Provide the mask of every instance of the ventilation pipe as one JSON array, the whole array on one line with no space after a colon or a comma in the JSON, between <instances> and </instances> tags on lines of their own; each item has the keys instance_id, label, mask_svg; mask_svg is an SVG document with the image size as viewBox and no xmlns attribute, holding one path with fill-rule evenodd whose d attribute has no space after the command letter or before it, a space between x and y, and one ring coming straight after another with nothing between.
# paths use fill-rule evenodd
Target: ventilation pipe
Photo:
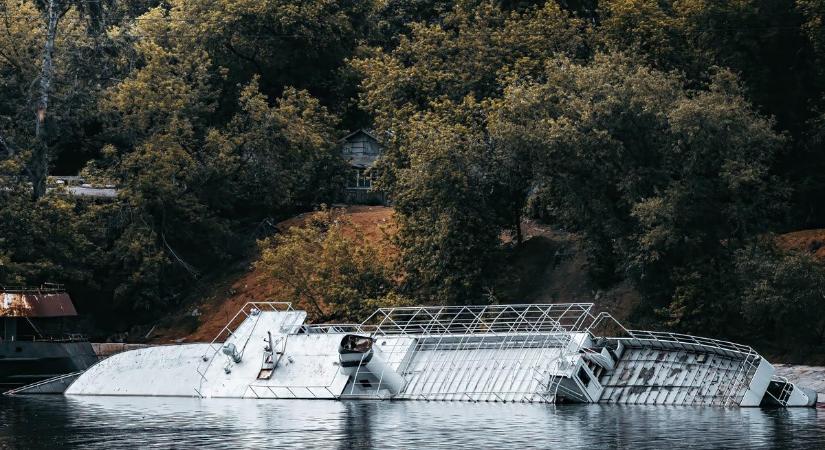
<instances>
[{"instance_id":1,"label":"ventilation pipe","mask_svg":"<svg viewBox=\"0 0 825 450\"><path fill-rule=\"evenodd\" d=\"M241 354L237 350L236 346L232 343L226 343L222 348L222 353L229 357L236 363L241 363Z\"/></svg>"},{"instance_id":2,"label":"ventilation pipe","mask_svg":"<svg viewBox=\"0 0 825 450\"><path fill-rule=\"evenodd\" d=\"M386 389L393 395L398 394L403 388L405 384L404 378L400 375L379 356L380 351L374 347L374 341L371 337L355 335L346 335L342 338L339 348L339 360L343 372L350 376L359 375L368 375L378 383L378 389Z\"/></svg>"}]
</instances>

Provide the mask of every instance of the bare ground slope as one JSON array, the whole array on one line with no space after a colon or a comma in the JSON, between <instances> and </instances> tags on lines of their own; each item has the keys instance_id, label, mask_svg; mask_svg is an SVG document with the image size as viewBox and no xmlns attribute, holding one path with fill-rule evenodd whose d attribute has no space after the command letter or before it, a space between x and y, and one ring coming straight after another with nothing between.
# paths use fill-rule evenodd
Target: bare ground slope
<instances>
[{"instance_id":1,"label":"bare ground slope","mask_svg":"<svg viewBox=\"0 0 825 450\"><path fill-rule=\"evenodd\" d=\"M271 301L285 301L281 296L281 287L270 278L265 272L255 266L256 254L244 264L244 269L232 271L217 279L206 283L187 303L186 308L150 333L151 341L160 343L177 342L210 342L241 308L246 302ZM369 206L348 206L343 211L342 217L358 226L366 239L379 241L384 237L387 228L392 228L392 208ZM301 226L312 213L305 213L281 222L277 226L278 230L283 232L294 226Z\"/></svg>"},{"instance_id":2,"label":"bare ground slope","mask_svg":"<svg viewBox=\"0 0 825 450\"><path fill-rule=\"evenodd\" d=\"M610 311L618 317L626 317L638 299L636 292L625 283L607 291L600 291L593 288L587 276L586 262L575 234L557 231L532 221L523 223L524 243L507 251L505 270L498 282L500 297L523 303L596 302L598 308ZM186 306L175 316L168 319L150 332L150 340L158 343L211 341L247 301L282 301L280 286L262 270L255 267L255 255L241 267L198 287ZM349 206L342 211L342 218L358 226L365 238L374 241L385 239L394 229L392 208L371 206ZM279 223L277 228L281 231L303 224L310 212Z\"/></svg>"},{"instance_id":3,"label":"bare ground slope","mask_svg":"<svg viewBox=\"0 0 825 450\"><path fill-rule=\"evenodd\" d=\"M780 247L786 250L793 250L806 252L811 254L820 260L825 261L825 229L812 229L796 231L777 236L777 242Z\"/></svg>"},{"instance_id":4,"label":"bare ground slope","mask_svg":"<svg viewBox=\"0 0 825 450\"><path fill-rule=\"evenodd\" d=\"M628 318L640 297L627 280L608 290L595 289L587 276L587 262L577 236L528 220L523 223L524 242L519 247L512 244L506 255L507 260L491 295L499 300L510 299L517 302L534 303L594 302L598 310L609 311L619 319ZM148 335L152 342L182 342L211 341L246 302L257 301L282 301L281 288L262 270L255 267L256 255L252 255L249 260L227 271L226 275L193 286L193 292L186 306L177 314L155 327ZM340 211L342 218L358 226L365 238L375 242L385 239L395 229L392 208L376 206L349 206ZM777 242L782 249L808 252L825 261L825 229L797 231L777 236ZM311 213L306 213L279 223L277 227L282 232L293 226L301 226ZM511 239L507 236L502 236L505 243Z\"/></svg>"}]
</instances>

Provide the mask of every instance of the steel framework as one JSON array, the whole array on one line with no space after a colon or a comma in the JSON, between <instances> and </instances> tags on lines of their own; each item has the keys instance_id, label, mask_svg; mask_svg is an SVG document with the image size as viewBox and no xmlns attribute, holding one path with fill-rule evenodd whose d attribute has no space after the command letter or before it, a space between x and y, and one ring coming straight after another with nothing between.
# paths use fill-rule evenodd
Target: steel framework
<instances>
[{"instance_id":1,"label":"steel framework","mask_svg":"<svg viewBox=\"0 0 825 450\"><path fill-rule=\"evenodd\" d=\"M404 388L391 396L395 399L554 402L565 387L560 384L582 349L579 345L569 345L574 338L583 334L594 337L596 330L607 324L616 331L616 336L602 336L613 342L620 341L627 347L671 352L708 353L718 355L709 359L702 371L680 381L689 392L681 402L727 405L737 404L746 389L760 358L752 348L730 342L678 334L627 329L607 312L594 313L592 303L440 306L380 308L360 324L301 325L297 333L359 334L373 338L381 358L405 380ZM293 311L289 303L249 303L238 313L212 342L203 359L207 368L221 347L220 342L232 334L239 321L254 318L255 310ZM364 384L360 365L342 397L383 398L387 396L383 383L385 373L369 374L378 380ZM628 357L624 364L647 373L662 373L660 381L652 380L654 384L672 384L677 379L664 376L664 368L674 369L674 361L647 360L643 352ZM292 386L272 386L254 385L254 396L296 397ZM326 396L332 393L329 386L315 386ZM618 372L604 379L611 384L617 382ZM205 381L206 366L198 369ZM704 391L698 383L706 383L709 387ZM659 386L645 387L652 392Z\"/></svg>"}]
</instances>

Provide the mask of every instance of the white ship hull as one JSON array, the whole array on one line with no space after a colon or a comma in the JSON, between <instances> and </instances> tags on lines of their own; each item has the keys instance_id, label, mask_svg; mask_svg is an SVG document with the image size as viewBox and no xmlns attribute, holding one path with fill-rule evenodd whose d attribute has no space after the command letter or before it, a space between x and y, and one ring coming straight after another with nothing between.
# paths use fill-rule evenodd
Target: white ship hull
<instances>
[{"instance_id":1,"label":"white ship hull","mask_svg":"<svg viewBox=\"0 0 825 450\"><path fill-rule=\"evenodd\" d=\"M195 396L206 398L333 399L361 398L374 399L461 401L618 403L627 404L734 406L810 406L816 402L816 394L774 376L774 368L751 348L731 343L675 334L628 331L605 314L591 315L591 304L518 305L508 306L405 308L382 309L361 325L305 326L306 314L285 304L249 303L213 343L160 346L124 352L97 363L74 381L64 393L71 395ZM618 330L613 337L599 337L595 331L608 325Z\"/></svg>"}]
</instances>

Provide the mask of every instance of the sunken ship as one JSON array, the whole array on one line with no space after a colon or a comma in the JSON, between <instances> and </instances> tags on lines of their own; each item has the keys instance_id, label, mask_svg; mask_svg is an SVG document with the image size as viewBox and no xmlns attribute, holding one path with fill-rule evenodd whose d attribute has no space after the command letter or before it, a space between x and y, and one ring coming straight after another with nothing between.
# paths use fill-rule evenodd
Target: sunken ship
<instances>
[{"instance_id":1,"label":"sunken ship","mask_svg":"<svg viewBox=\"0 0 825 450\"><path fill-rule=\"evenodd\" d=\"M86 371L52 382L66 384L65 395L190 396L205 398L286 399L362 399L478 402L595 403L737 407L778 406L814 406L818 394L776 375L773 366L749 346L682 334L627 329L606 312L596 313L590 303L381 308L361 324L307 325L306 313L286 303L247 303L211 343L155 346L121 353L100 361Z\"/></svg>"}]
</instances>

